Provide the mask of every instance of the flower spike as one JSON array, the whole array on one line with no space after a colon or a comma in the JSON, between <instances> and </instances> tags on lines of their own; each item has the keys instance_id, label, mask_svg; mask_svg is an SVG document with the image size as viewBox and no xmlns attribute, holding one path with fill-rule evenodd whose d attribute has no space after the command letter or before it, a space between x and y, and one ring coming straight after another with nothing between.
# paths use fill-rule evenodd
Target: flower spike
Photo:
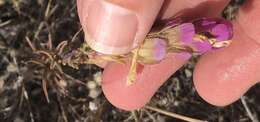
<instances>
[{"instance_id":1,"label":"flower spike","mask_svg":"<svg viewBox=\"0 0 260 122\"><path fill-rule=\"evenodd\" d=\"M143 42L139 47L128 54L118 55L110 55L98 54L95 58L89 59L93 62L100 62L100 60L105 61L124 62L124 60L128 58L132 59L131 65L127 79L127 85L133 84L136 79L137 72L136 70L138 63L144 65L150 65L157 64L165 58L168 53L181 53L181 52L201 54L214 50L229 46L232 42L231 40L233 36L233 28L231 22L228 21L221 18L200 18L189 22L185 22L179 18L174 20L170 21L164 25L161 30L154 32L149 33Z\"/></svg>"}]
</instances>

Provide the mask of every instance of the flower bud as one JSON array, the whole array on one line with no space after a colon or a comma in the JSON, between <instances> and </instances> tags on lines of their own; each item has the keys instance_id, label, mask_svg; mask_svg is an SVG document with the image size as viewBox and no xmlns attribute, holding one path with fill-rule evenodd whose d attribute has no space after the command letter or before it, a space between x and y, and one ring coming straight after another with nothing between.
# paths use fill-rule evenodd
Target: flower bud
<instances>
[{"instance_id":1,"label":"flower bud","mask_svg":"<svg viewBox=\"0 0 260 122\"><path fill-rule=\"evenodd\" d=\"M152 64L160 62L163 58L164 59L167 53L167 44L165 40L164 39L156 38L150 38L152 39L147 39L145 40L143 45L140 48L138 52L138 60L140 63L147 64Z\"/></svg>"}]
</instances>

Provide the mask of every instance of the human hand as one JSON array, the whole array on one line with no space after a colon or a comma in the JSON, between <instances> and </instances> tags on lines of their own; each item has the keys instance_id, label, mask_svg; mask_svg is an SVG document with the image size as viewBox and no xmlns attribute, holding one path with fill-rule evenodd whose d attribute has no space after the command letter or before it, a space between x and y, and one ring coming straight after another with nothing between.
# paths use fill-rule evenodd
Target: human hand
<instances>
[{"instance_id":1,"label":"human hand","mask_svg":"<svg viewBox=\"0 0 260 122\"><path fill-rule=\"evenodd\" d=\"M219 16L221 12L230 0L184 0L180 1L174 0L144 0L140 1L130 0L77 0L79 15L84 31L90 38L87 40L91 47L98 51L110 54L119 54L128 52L136 46L140 40L144 39L146 35L150 30L156 18L162 20L178 15L188 20L200 17L212 17ZM260 64L260 39L259 41L260 33L258 30L260 26L257 22L260 18L259 14L260 10L260 1L249 1L241 8L237 20L233 22L234 28L234 35L233 42L228 48L210 52L203 56L196 66L194 73L194 83L197 90L201 97L211 104L219 106L224 106L229 104L240 98L244 93L260 79L260 67L256 67ZM126 79L130 63L126 65L114 63L108 63L104 68L102 86L105 95L112 104L118 107L126 110L130 110L142 107L147 103L159 87L177 70L190 58L188 57L181 57L176 54L169 54L166 59L155 65L147 65L138 69L137 81L131 86L126 86Z\"/></svg>"}]
</instances>

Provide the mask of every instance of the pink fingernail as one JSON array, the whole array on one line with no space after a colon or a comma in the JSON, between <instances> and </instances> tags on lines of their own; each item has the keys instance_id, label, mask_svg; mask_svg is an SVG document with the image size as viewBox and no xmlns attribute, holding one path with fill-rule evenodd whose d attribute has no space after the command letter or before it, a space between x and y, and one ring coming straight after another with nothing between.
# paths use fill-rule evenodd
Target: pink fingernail
<instances>
[{"instance_id":1,"label":"pink fingernail","mask_svg":"<svg viewBox=\"0 0 260 122\"><path fill-rule=\"evenodd\" d=\"M138 23L136 15L132 11L117 5L104 1L99 0L94 2L90 6L89 10L88 17L86 20L86 30L87 28L86 37L87 41L91 48L98 52L105 54L113 54L115 55L122 54L130 52L133 47L135 38L137 31L137 27Z\"/></svg>"}]
</instances>

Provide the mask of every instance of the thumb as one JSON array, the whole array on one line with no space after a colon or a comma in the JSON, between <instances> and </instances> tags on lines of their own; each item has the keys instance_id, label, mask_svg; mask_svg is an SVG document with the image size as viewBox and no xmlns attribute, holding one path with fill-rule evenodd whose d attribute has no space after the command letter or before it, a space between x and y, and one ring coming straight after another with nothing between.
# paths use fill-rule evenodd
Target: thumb
<instances>
[{"instance_id":1,"label":"thumb","mask_svg":"<svg viewBox=\"0 0 260 122\"><path fill-rule=\"evenodd\" d=\"M81 22L86 36L86 40L92 49L105 54L122 54L127 53L137 46L140 41L144 40L145 36L149 31L162 5L164 0L144 0L140 1L126 0L78 0L77 2L78 6L78 10Z\"/></svg>"}]
</instances>

